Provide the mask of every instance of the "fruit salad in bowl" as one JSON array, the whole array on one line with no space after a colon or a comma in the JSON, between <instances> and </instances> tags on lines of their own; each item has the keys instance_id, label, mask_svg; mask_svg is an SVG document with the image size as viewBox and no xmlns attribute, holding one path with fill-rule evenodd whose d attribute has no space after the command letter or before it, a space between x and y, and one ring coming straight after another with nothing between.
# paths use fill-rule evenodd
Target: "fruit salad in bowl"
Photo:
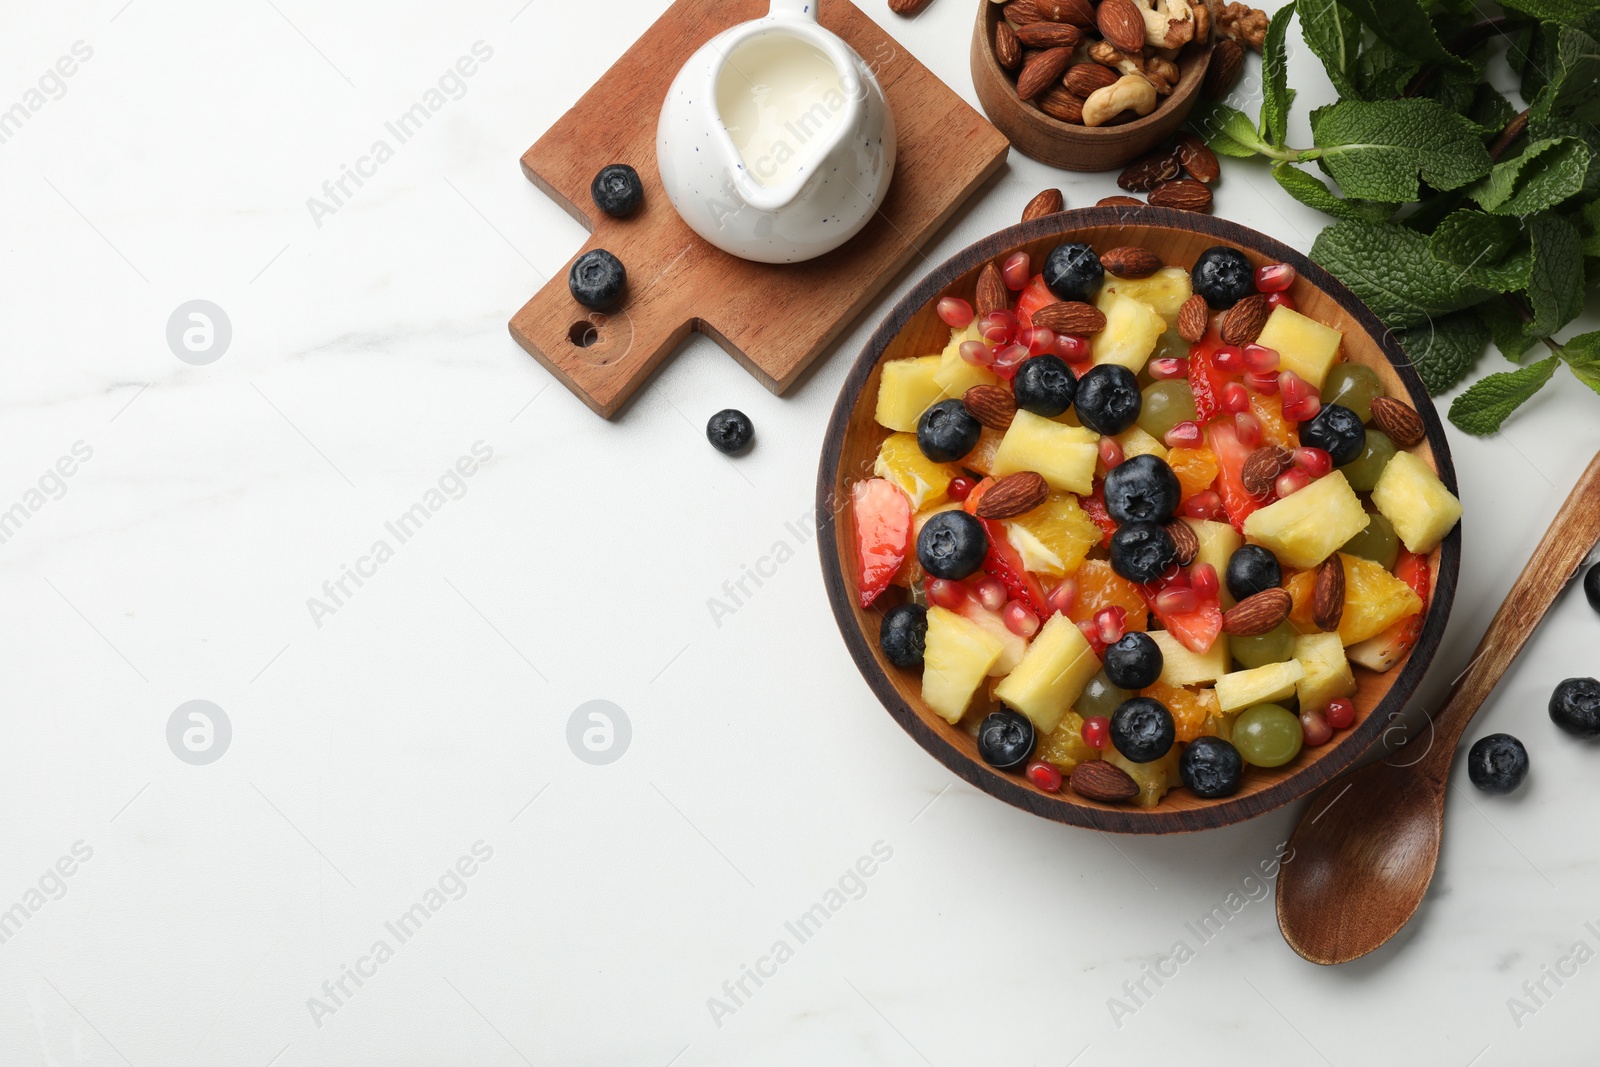
<instances>
[{"instance_id":1,"label":"fruit salad in bowl","mask_svg":"<svg viewBox=\"0 0 1600 1067\"><path fill-rule=\"evenodd\" d=\"M873 340L840 396L819 477L819 526L829 594L853 655L888 708L925 747L974 784L1042 815L1108 829L1161 832L1234 822L1302 795L1353 760L1400 710L1436 646L1456 583L1461 508L1436 415L1400 350L1352 294L1290 249L1229 223L1145 208L1133 216L1092 208L1028 222L959 254L912 293Z\"/></svg>"}]
</instances>

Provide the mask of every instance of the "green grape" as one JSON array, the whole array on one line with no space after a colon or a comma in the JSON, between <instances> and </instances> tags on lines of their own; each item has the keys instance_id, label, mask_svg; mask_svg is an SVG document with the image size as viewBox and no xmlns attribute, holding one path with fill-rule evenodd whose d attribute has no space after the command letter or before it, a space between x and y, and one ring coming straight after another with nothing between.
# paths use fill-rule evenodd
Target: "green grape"
<instances>
[{"instance_id":1,"label":"green grape","mask_svg":"<svg viewBox=\"0 0 1600 1067\"><path fill-rule=\"evenodd\" d=\"M1197 420L1197 413L1191 388L1187 380L1175 379L1153 383L1144 389L1142 407L1137 424L1147 433L1160 441L1175 426L1182 422Z\"/></svg>"},{"instance_id":2,"label":"green grape","mask_svg":"<svg viewBox=\"0 0 1600 1067\"><path fill-rule=\"evenodd\" d=\"M1261 635L1250 637L1231 636L1228 640L1228 647L1233 658L1242 668L1251 669L1275 663L1285 662L1292 658L1296 631L1289 622L1285 621L1273 630Z\"/></svg>"},{"instance_id":3,"label":"green grape","mask_svg":"<svg viewBox=\"0 0 1600 1067\"><path fill-rule=\"evenodd\" d=\"M1398 450L1392 439L1379 430L1368 428L1366 432L1366 444L1362 455L1341 467L1352 489L1363 492L1369 492L1375 487L1385 467Z\"/></svg>"},{"instance_id":4,"label":"green grape","mask_svg":"<svg viewBox=\"0 0 1600 1067\"><path fill-rule=\"evenodd\" d=\"M1120 704L1134 695L1132 692L1113 686L1103 670L1089 681L1075 703L1073 711L1085 719L1098 716L1109 718Z\"/></svg>"},{"instance_id":5,"label":"green grape","mask_svg":"<svg viewBox=\"0 0 1600 1067\"><path fill-rule=\"evenodd\" d=\"M1398 555L1399 541L1392 525L1384 516L1378 513L1371 513L1368 526L1345 543L1339 550L1347 554L1376 562L1387 570L1392 570Z\"/></svg>"},{"instance_id":6,"label":"green grape","mask_svg":"<svg viewBox=\"0 0 1600 1067\"><path fill-rule=\"evenodd\" d=\"M1303 731L1298 717L1279 704L1261 704L1250 707L1240 714L1233 724L1232 742L1245 762L1254 766L1266 768L1279 767L1293 760L1300 752L1303 742Z\"/></svg>"},{"instance_id":7,"label":"green grape","mask_svg":"<svg viewBox=\"0 0 1600 1067\"><path fill-rule=\"evenodd\" d=\"M1373 399L1386 394L1386 390L1376 372L1361 364L1346 362L1334 365L1328 372L1320 397L1322 404L1336 403L1355 412L1364 423L1371 420L1371 404Z\"/></svg>"}]
</instances>

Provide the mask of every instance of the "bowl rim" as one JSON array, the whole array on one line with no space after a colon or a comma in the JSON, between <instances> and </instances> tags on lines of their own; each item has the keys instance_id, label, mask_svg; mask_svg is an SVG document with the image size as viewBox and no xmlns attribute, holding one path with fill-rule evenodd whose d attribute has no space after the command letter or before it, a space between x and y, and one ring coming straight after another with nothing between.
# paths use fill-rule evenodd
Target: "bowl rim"
<instances>
[{"instance_id":1,"label":"bowl rim","mask_svg":"<svg viewBox=\"0 0 1600 1067\"><path fill-rule=\"evenodd\" d=\"M1224 219L1175 209L1094 207L1069 210L1009 227L967 246L928 273L895 306L870 337L843 382L824 435L815 499L818 546L824 584L835 619L853 661L884 708L923 749L969 784L1013 806L1059 822L1110 832L1162 834L1191 832L1234 824L1266 813L1315 791L1366 753L1409 702L1438 649L1451 610L1459 576L1462 530L1459 522L1443 542L1423 630L1389 690L1358 727L1325 754L1262 791L1187 810L1094 806L1077 802L1069 792L1046 794L963 754L932 729L901 696L872 653L868 637L857 624L840 553L835 551L835 487L846 429L866 383L888 347L910 320L960 277L1028 242L1069 235L1092 241L1094 229L1154 225L1197 232L1292 265L1299 276L1337 302L1360 325L1394 367L1424 425L1438 475L1450 492L1460 494L1443 425L1422 381L1392 333L1352 291L1301 253L1262 233Z\"/></svg>"}]
</instances>

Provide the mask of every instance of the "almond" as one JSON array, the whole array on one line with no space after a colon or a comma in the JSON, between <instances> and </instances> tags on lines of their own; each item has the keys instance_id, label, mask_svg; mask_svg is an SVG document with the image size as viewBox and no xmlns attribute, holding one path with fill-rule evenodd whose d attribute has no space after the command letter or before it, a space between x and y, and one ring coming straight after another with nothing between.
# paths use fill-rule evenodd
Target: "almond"
<instances>
[{"instance_id":1,"label":"almond","mask_svg":"<svg viewBox=\"0 0 1600 1067\"><path fill-rule=\"evenodd\" d=\"M1197 534L1189 524L1181 519L1175 519L1165 525L1165 529L1177 549L1177 559L1180 566L1188 566L1193 562L1200 548Z\"/></svg>"},{"instance_id":2,"label":"almond","mask_svg":"<svg viewBox=\"0 0 1600 1067\"><path fill-rule=\"evenodd\" d=\"M1275 480L1293 465L1293 454L1288 449L1274 445L1267 445L1257 449L1247 457L1241 470L1241 483L1248 494L1259 499L1268 499L1273 495Z\"/></svg>"},{"instance_id":3,"label":"almond","mask_svg":"<svg viewBox=\"0 0 1600 1067\"><path fill-rule=\"evenodd\" d=\"M1224 38L1217 43L1212 52L1202 88L1203 94L1210 99L1220 99L1228 94L1238 81L1242 71L1245 52L1244 46L1235 40Z\"/></svg>"},{"instance_id":4,"label":"almond","mask_svg":"<svg viewBox=\"0 0 1600 1067\"><path fill-rule=\"evenodd\" d=\"M1007 309L1009 305L1009 293L999 269L991 262L985 265L979 276L976 286L974 307L979 318L994 311Z\"/></svg>"},{"instance_id":5,"label":"almond","mask_svg":"<svg viewBox=\"0 0 1600 1067\"><path fill-rule=\"evenodd\" d=\"M1256 293L1242 299L1224 314L1221 326L1221 335L1224 342L1230 345L1242 346L1254 343L1261 333L1273 308L1268 304L1266 295Z\"/></svg>"},{"instance_id":6,"label":"almond","mask_svg":"<svg viewBox=\"0 0 1600 1067\"><path fill-rule=\"evenodd\" d=\"M1052 188L1043 191L1036 196L1026 205L1022 214L1022 221L1026 222L1063 211L1065 207L1064 197L1060 189Z\"/></svg>"},{"instance_id":7,"label":"almond","mask_svg":"<svg viewBox=\"0 0 1600 1067\"><path fill-rule=\"evenodd\" d=\"M1086 98L1096 90L1109 86L1118 80L1119 75L1108 67L1095 62L1080 62L1069 67L1062 82L1068 90L1076 95Z\"/></svg>"},{"instance_id":8,"label":"almond","mask_svg":"<svg viewBox=\"0 0 1600 1067\"><path fill-rule=\"evenodd\" d=\"M1073 301L1049 303L1032 314L1032 325L1046 327L1056 334L1069 334L1084 336L1097 333L1104 329L1107 321L1104 313L1089 304Z\"/></svg>"},{"instance_id":9,"label":"almond","mask_svg":"<svg viewBox=\"0 0 1600 1067\"><path fill-rule=\"evenodd\" d=\"M1398 400L1385 396L1375 398L1371 405L1372 418L1379 428L1401 448L1410 448L1420 443L1426 435L1425 425L1420 415L1413 408Z\"/></svg>"},{"instance_id":10,"label":"almond","mask_svg":"<svg viewBox=\"0 0 1600 1067\"><path fill-rule=\"evenodd\" d=\"M1177 136L1175 153L1178 161L1185 171L1195 180L1208 184L1220 178L1220 164L1214 152L1198 137L1193 134L1185 132Z\"/></svg>"},{"instance_id":11,"label":"almond","mask_svg":"<svg viewBox=\"0 0 1600 1067\"><path fill-rule=\"evenodd\" d=\"M1346 594L1346 577L1342 561L1336 553L1324 561L1317 570L1313 593L1312 619L1320 629L1329 633L1338 629L1344 610Z\"/></svg>"},{"instance_id":12,"label":"almond","mask_svg":"<svg viewBox=\"0 0 1600 1067\"><path fill-rule=\"evenodd\" d=\"M1073 792L1087 799L1107 803L1120 803L1138 795L1139 787L1132 777L1120 768L1102 759L1093 759L1082 763L1070 774L1069 785Z\"/></svg>"},{"instance_id":13,"label":"almond","mask_svg":"<svg viewBox=\"0 0 1600 1067\"><path fill-rule=\"evenodd\" d=\"M914 16L922 11L931 0L888 0L888 5L891 11L902 16Z\"/></svg>"},{"instance_id":14,"label":"almond","mask_svg":"<svg viewBox=\"0 0 1600 1067\"><path fill-rule=\"evenodd\" d=\"M1056 87L1051 89L1035 102L1040 110L1051 117L1067 123L1081 124L1085 99L1061 87Z\"/></svg>"},{"instance_id":15,"label":"almond","mask_svg":"<svg viewBox=\"0 0 1600 1067\"><path fill-rule=\"evenodd\" d=\"M1102 0L1096 12L1096 24L1105 40L1118 50L1127 53L1141 53L1145 43L1145 23L1139 7L1130 0Z\"/></svg>"},{"instance_id":16,"label":"almond","mask_svg":"<svg viewBox=\"0 0 1600 1067\"><path fill-rule=\"evenodd\" d=\"M1201 341L1208 331L1210 316L1209 306L1204 298L1197 293L1188 298L1180 308L1177 317L1177 328L1180 335L1184 340L1194 343Z\"/></svg>"},{"instance_id":17,"label":"almond","mask_svg":"<svg viewBox=\"0 0 1600 1067\"><path fill-rule=\"evenodd\" d=\"M1240 601L1223 616L1223 631L1232 636L1246 637L1257 636L1267 633L1279 626L1288 618L1292 605L1291 594L1284 588L1275 588L1262 591Z\"/></svg>"},{"instance_id":18,"label":"almond","mask_svg":"<svg viewBox=\"0 0 1600 1067\"><path fill-rule=\"evenodd\" d=\"M1089 0L1033 0L1042 17L1053 22L1066 23L1086 29L1095 26L1095 11Z\"/></svg>"},{"instance_id":19,"label":"almond","mask_svg":"<svg viewBox=\"0 0 1600 1067\"><path fill-rule=\"evenodd\" d=\"M1096 207L1131 207L1136 208L1146 206L1144 202L1134 197L1117 195L1102 198L1096 202Z\"/></svg>"},{"instance_id":20,"label":"almond","mask_svg":"<svg viewBox=\"0 0 1600 1067\"><path fill-rule=\"evenodd\" d=\"M1002 68L1008 71L1016 71L1022 64L1022 47L1015 31L1010 24L1002 20L997 23L995 29L995 52L996 58Z\"/></svg>"},{"instance_id":21,"label":"almond","mask_svg":"<svg viewBox=\"0 0 1600 1067\"><path fill-rule=\"evenodd\" d=\"M1168 181L1154 188L1148 195L1149 203L1153 206L1166 207L1199 212L1209 212L1212 204L1212 194L1207 186L1197 181L1181 178Z\"/></svg>"},{"instance_id":22,"label":"almond","mask_svg":"<svg viewBox=\"0 0 1600 1067\"><path fill-rule=\"evenodd\" d=\"M975 508L974 514L980 519L1001 520L1014 518L1030 511L1045 502L1049 495L1049 485L1042 476L1032 471L1022 471L1005 476L988 488Z\"/></svg>"},{"instance_id":23,"label":"almond","mask_svg":"<svg viewBox=\"0 0 1600 1067\"><path fill-rule=\"evenodd\" d=\"M1023 46L1044 49L1060 47L1074 48L1083 40L1083 32L1078 28L1069 24L1052 22L1037 22L1017 28L1016 35Z\"/></svg>"},{"instance_id":24,"label":"almond","mask_svg":"<svg viewBox=\"0 0 1600 1067\"><path fill-rule=\"evenodd\" d=\"M962 399L963 404L967 411L984 426L1002 432L1010 427L1018 408L1013 395L1008 389L990 385L977 385L967 390Z\"/></svg>"},{"instance_id":25,"label":"almond","mask_svg":"<svg viewBox=\"0 0 1600 1067\"><path fill-rule=\"evenodd\" d=\"M1065 46L1049 48L1025 57L1017 86L1018 95L1025 100L1030 100L1039 95L1056 83L1061 77L1071 60L1073 49Z\"/></svg>"},{"instance_id":26,"label":"almond","mask_svg":"<svg viewBox=\"0 0 1600 1067\"><path fill-rule=\"evenodd\" d=\"M1122 188L1131 192L1148 192L1163 183L1179 177L1180 166L1174 154L1169 151L1161 151L1144 156L1124 169L1117 179L1117 184Z\"/></svg>"},{"instance_id":27,"label":"almond","mask_svg":"<svg viewBox=\"0 0 1600 1067\"><path fill-rule=\"evenodd\" d=\"M1163 265L1161 258L1154 252L1141 247L1124 246L1112 249L1100 255L1101 263L1105 270L1119 278L1128 279L1141 279L1149 277L1161 269Z\"/></svg>"},{"instance_id":28,"label":"almond","mask_svg":"<svg viewBox=\"0 0 1600 1067\"><path fill-rule=\"evenodd\" d=\"M1016 26L1020 26L1041 21L1045 18L1034 0L1012 0L1012 2L1006 3L1002 10L1006 20Z\"/></svg>"}]
</instances>

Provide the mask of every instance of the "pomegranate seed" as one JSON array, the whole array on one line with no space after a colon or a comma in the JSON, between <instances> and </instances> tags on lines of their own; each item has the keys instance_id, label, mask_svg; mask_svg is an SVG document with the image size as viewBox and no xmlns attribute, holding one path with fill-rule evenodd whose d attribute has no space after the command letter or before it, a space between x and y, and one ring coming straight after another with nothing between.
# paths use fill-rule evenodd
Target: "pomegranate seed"
<instances>
[{"instance_id":1,"label":"pomegranate seed","mask_svg":"<svg viewBox=\"0 0 1600 1067\"><path fill-rule=\"evenodd\" d=\"M1202 562L1193 565L1190 570L1190 578L1191 586L1196 596L1202 603L1217 600L1220 588L1220 583L1215 567L1209 563Z\"/></svg>"},{"instance_id":2,"label":"pomegranate seed","mask_svg":"<svg viewBox=\"0 0 1600 1067\"><path fill-rule=\"evenodd\" d=\"M1188 448L1198 445L1202 439L1202 432L1200 426L1195 421L1184 421L1173 426L1164 436L1164 443L1170 448L1184 447Z\"/></svg>"},{"instance_id":3,"label":"pomegranate seed","mask_svg":"<svg viewBox=\"0 0 1600 1067\"><path fill-rule=\"evenodd\" d=\"M1163 357L1151 360L1146 364L1146 369L1150 377L1155 380L1168 380L1188 377L1190 364L1187 359Z\"/></svg>"},{"instance_id":4,"label":"pomegranate seed","mask_svg":"<svg viewBox=\"0 0 1600 1067\"><path fill-rule=\"evenodd\" d=\"M1289 470L1278 477L1275 483L1275 489L1277 496L1281 499L1293 494L1308 485L1312 480L1309 474L1297 467Z\"/></svg>"},{"instance_id":5,"label":"pomegranate seed","mask_svg":"<svg viewBox=\"0 0 1600 1067\"><path fill-rule=\"evenodd\" d=\"M1102 716L1094 716L1084 719L1080 732L1086 744L1097 750L1104 749L1109 741L1109 733L1110 721L1108 717Z\"/></svg>"},{"instance_id":6,"label":"pomegranate seed","mask_svg":"<svg viewBox=\"0 0 1600 1067\"><path fill-rule=\"evenodd\" d=\"M986 314L980 321L979 326L980 332L984 339L994 345L1009 344L1015 337L1018 325L1015 314L1007 309L999 309Z\"/></svg>"},{"instance_id":7,"label":"pomegranate seed","mask_svg":"<svg viewBox=\"0 0 1600 1067\"><path fill-rule=\"evenodd\" d=\"M1164 615L1171 616L1192 614L1198 607L1198 599L1192 588L1167 588L1155 597L1157 611Z\"/></svg>"},{"instance_id":8,"label":"pomegranate seed","mask_svg":"<svg viewBox=\"0 0 1600 1067\"><path fill-rule=\"evenodd\" d=\"M973 308L967 301L956 297L944 297L937 303L937 312L942 322L955 329L962 329L970 325L974 316Z\"/></svg>"},{"instance_id":9,"label":"pomegranate seed","mask_svg":"<svg viewBox=\"0 0 1600 1067\"><path fill-rule=\"evenodd\" d=\"M1028 349L1031 356L1042 355L1053 350L1055 339L1055 335L1048 327L1025 327L1018 332L1018 343L1025 345Z\"/></svg>"},{"instance_id":10,"label":"pomegranate seed","mask_svg":"<svg viewBox=\"0 0 1600 1067\"><path fill-rule=\"evenodd\" d=\"M1019 251L1007 258L1003 265L1001 272L1007 288L1013 291L1020 291L1027 286L1031 275L1030 258L1026 252Z\"/></svg>"},{"instance_id":11,"label":"pomegranate seed","mask_svg":"<svg viewBox=\"0 0 1600 1067\"><path fill-rule=\"evenodd\" d=\"M1355 707L1352 701L1347 698L1340 697L1332 700L1328 703L1323 712L1324 717L1329 726L1335 729L1344 729L1353 725L1355 718Z\"/></svg>"},{"instance_id":12,"label":"pomegranate seed","mask_svg":"<svg viewBox=\"0 0 1600 1067\"><path fill-rule=\"evenodd\" d=\"M1243 360L1248 371L1257 372L1277 371L1280 363L1280 358L1277 350L1251 343L1243 348Z\"/></svg>"},{"instance_id":13,"label":"pomegranate seed","mask_svg":"<svg viewBox=\"0 0 1600 1067\"><path fill-rule=\"evenodd\" d=\"M1279 378L1275 371L1267 371L1265 372L1253 372L1246 374L1244 379L1249 388L1260 394L1271 395L1278 393L1280 388Z\"/></svg>"},{"instance_id":14,"label":"pomegranate seed","mask_svg":"<svg viewBox=\"0 0 1600 1067\"><path fill-rule=\"evenodd\" d=\"M1332 455L1320 448L1303 446L1294 450L1293 457L1295 465L1306 472L1313 479L1324 477L1333 469Z\"/></svg>"},{"instance_id":15,"label":"pomegranate seed","mask_svg":"<svg viewBox=\"0 0 1600 1067\"><path fill-rule=\"evenodd\" d=\"M1122 463L1125 458L1124 450L1116 440L1110 437L1101 436L1098 446L1100 461L1107 471L1111 470Z\"/></svg>"},{"instance_id":16,"label":"pomegranate seed","mask_svg":"<svg viewBox=\"0 0 1600 1067\"><path fill-rule=\"evenodd\" d=\"M1279 376L1279 383L1284 403L1288 404L1297 402L1316 393L1309 383L1292 371L1283 371Z\"/></svg>"},{"instance_id":17,"label":"pomegranate seed","mask_svg":"<svg viewBox=\"0 0 1600 1067\"><path fill-rule=\"evenodd\" d=\"M1300 716L1305 746L1318 747L1325 744L1331 739L1332 729L1322 714L1314 710L1302 712Z\"/></svg>"},{"instance_id":18,"label":"pomegranate seed","mask_svg":"<svg viewBox=\"0 0 1600 1067\"><path fill-rule=\"evenodd\" d=\"M1282 407L1282 413L1285 418L1297 422L1306 422L1312 420L1319 414L1322 405L1319 397L1313 395L1294 403L1285 402Z\"/></svg>"},{"instance_id":19,"label":"pomegranate seed","mask_svg":"<svg viewBox=\"0 0 1600 1067\"><path fill-rule=\"evenodd\" d=\"M958 610L966 603L968 595L967 588L961 583L945 579L933 578L925 584L925 593L930 603L953 611Z\"/></svg>"},{"instance_id":20,"label":"pomegranate seed","mask_svg":"<svg viewBox=\"0 0 1600 1067\"><path fill-rule=\"evenodd\" d=\"M1240 373L1245 369L1242 349L1232 346L1221 346L1213 353L1213 363L1218 369L1227 373Z\"/></svg>"},{"instance_id":21,"label":"pomegranate seed","mask_svg":"<svg viewBox=\"0 0 1600 1067\"><path fill-rule=\"evenodd\" d=\"M1200 519L1217 519L1222 517L1223 507L1220 494L1212 490L1205 490L1184 501L1181 509L1183 516Z\"/></svg>"},{"instance_id":22,"label":"pomegranate seed","mask_svg":"<svg viewBox=\"0 0 1600 1067\"><path fill-rule=\"evenodd\" d=\"M1017 368L1030 357L1026 346L1016 343L1012 343L996 350L992 369L1003 378L1009 381L1015 376Z\"/></svg>"},{"instance_id":23,"label":"pomegranate seed","mask_svg":"<svg viewBox=\"0 0 1600 1067\"><path fill-rule=\"evenodd\" d=\"M1238 412L1234 417L1236 435L1241 445L1252 450L1261 446L1263 438L1263 428L1260 419L1251 412Z\"/></svg>"},{"instance_id":24,"label":"pomegranate seed","mask_svg":"<svg viewBox=\"0 0 1600 1067\"><path fill-rule=\"evenodd\" d=\"M999 611L1005 604L1008 598L1008 594L1004 584L995 578L987 577L978 581L973 587L973 591L984 608L993 611Z\"/></svg>"},{"instance_id":25,"label":"pomegranate seed","mask_svg":"<svg viewBox=\"0 0 1600 1067\"><path fill-rule=\"evenodd\" d=\"M1099 638L1107 646L1115 643L1125 635L1126 611L1123 607L1115 605L1100 610L1094 614L1094 621Z\"/></svg>"},{"instance_id":26,"label":"pomegranate seed","mask_svg":"<svg viewBox=\"0 0 1600 1067\"><path fill-rule=\"evenodd\" d=\"M962 476L957 476L950 481L947 487L947 495L949 499L959 502L966 500L976 483L973 479Z\"/></svg>"},{"instance_id":27,"label":"pomegranate seed","mask_svg":"<svg viewBox=\"0 0 1600 1067\"><path fill-rule=\"evenodd\" d=\"M1060 790L1062 783L1062 777L1059 771L1051 764L1041 761L1034 761L1027 766L1026 776L1036 787L1045 792L1054 793Z\"/></svg>"},{"instance_id":28,"label":"pomegranate seed","mask_svg":"<svg viewBox=\"0 0 1600 1067\"><path fill-rule=\"evenodd\" d=\"M1250 407L1249 394L1245 386L1237 382L1229 382L1222 387L1219 398L1219 405L1224 412L1231 413L1238 413L1248 411Z\"/></svg>"},{"instance_id":29,"label":"pomegranate seed","mask_svg":"<svg viewBox=\"0 0 1600 1067\"><path fill-rule=\"evenodd\" d=\"M1059 334L1055 337L1054 346L1055 355L1070 363L1080 363L1089 360L1092 356L1092 345L1087 339L1080 336L1067 334Z\"/></svg>"},{"instance_id":30,"label":"pomegranate seed","mask_svg":"<svg viewBox=\"0 0 1600 1067\"><path fill-rule=\"evenodd\" d=\"M1284 307L1292 311L1297 309L1296 303L1286 292L1274 292L1266 295L1266 302L1269 307Z\"/></svg>"},{"instance_id":31,"label":"pomegranate seed","mask_svg":"<svg viewBox=\"0 0 1600 1067\"><path fill-rule=\"evenodd\" d=\"M1012 633L1025 638L1030 638L1040 630L1040 621L1037 615L1025 604L1017 600L1012 600L1004 604L1002 611L1002 619L1006 626Z\"/></svg>"},{"instance_id":32,"label":"pomegranate seed","mask_svg":"<svg viewBox=\"0 0 1600 1067\"><path fill-rule=\"evenodd\" d=\"M1077 580L1073 577L1068 577L1063 579L1047 597L1047 604L1056 611L1062 614L1069 614L1075 602L1077 593Z\"/></svg>"},{"instance_id":33,"label":"pomegranate seed","mask_svg":"<svg viewBox=\"0 0 1600 1067\"><path fill-rule=\"evenodd\" d=\"M1287 264L1279 263L1266 265L1257 269L1255 277L1256 289L1263 293L1275 293L1288 289L1296 279L1296 273L1293 267Z\"/></svg>"},{"instance_id":34,"label":"pomegranate seed","mask_svg":"<svg viewBox=\"0 0 1600 1067\"><path fill-rule=\"evenodd\" d=\"M962 359L971 365L985 367L992 365L994 358L994 349L984 342L976 340L970 340L962 343L958 351Z\"/></svg>"}]
</instances>

